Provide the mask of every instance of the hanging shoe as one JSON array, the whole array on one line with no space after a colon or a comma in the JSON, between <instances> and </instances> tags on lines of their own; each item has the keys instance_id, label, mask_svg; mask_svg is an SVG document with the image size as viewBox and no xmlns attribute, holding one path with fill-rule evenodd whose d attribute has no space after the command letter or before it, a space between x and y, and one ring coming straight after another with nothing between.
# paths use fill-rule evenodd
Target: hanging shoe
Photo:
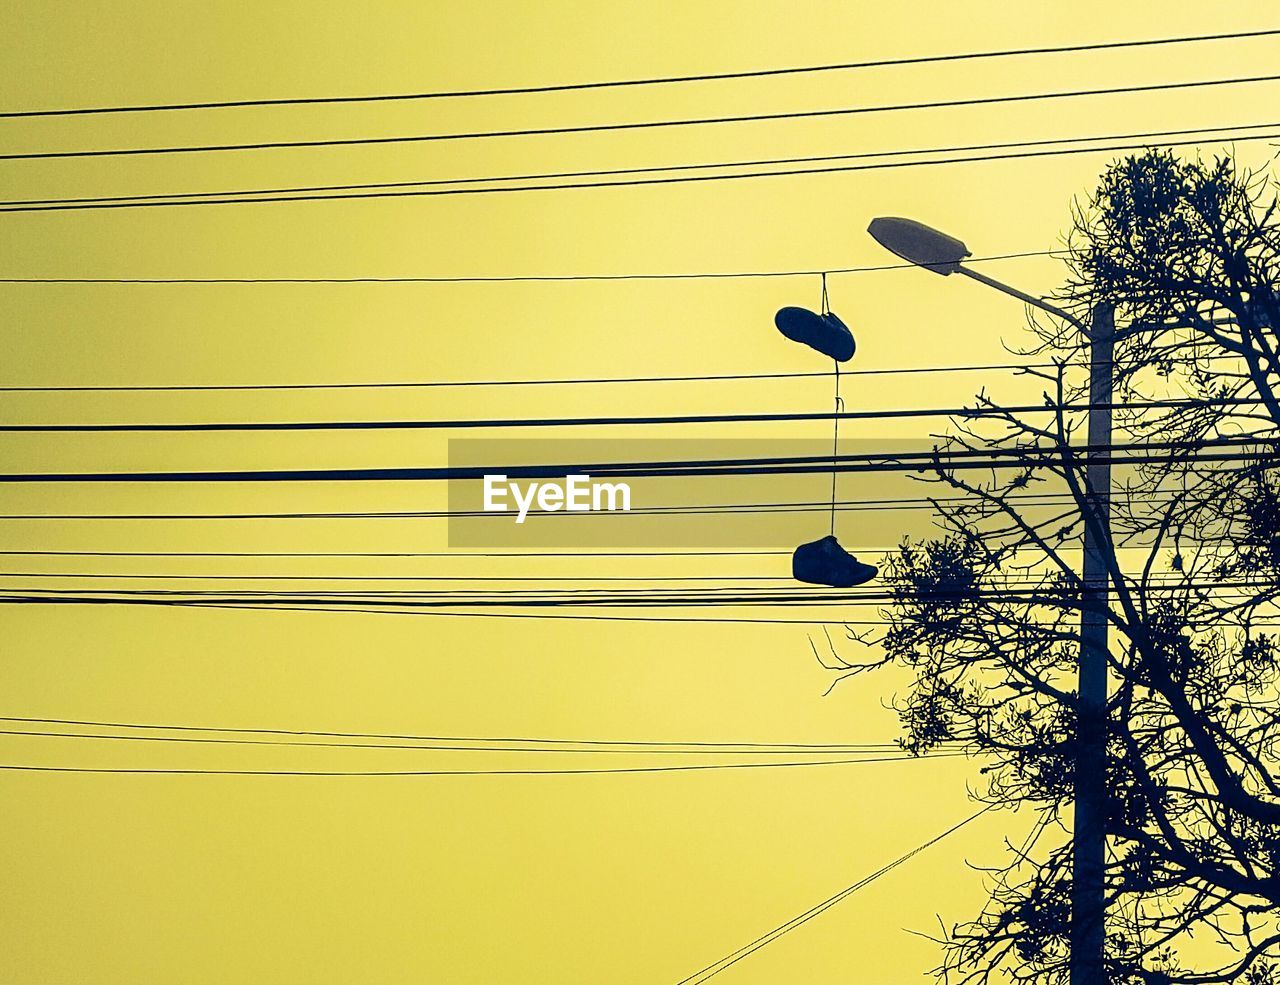
<instances>
[{"instance_id":1,"label":"hanging shoe","mask_svg":"<svg viewBox=\"0 0 1280 985\"><path fill-rule=\"evenodd\" d=\"M775 316L775 325L786 338L807 345L838 362L848 361L855 353L855 342L849 328L833 313L819 314L804 308L789 306L780 309Z\"/></svg>"},{"instance_id":2,"label":"hanging shoe","mask_svg":"<svg viewBox=\"0 0 1280 985\"><path fill-rule=\"evenodd\" d=\"M801 545L794 551L792 563L793 576L796 580L812 584L843 588L852 587L866 583L876 577L878 570L875 566L860 562L841 547L834 535Z\"/></svg>"}]
</instances>

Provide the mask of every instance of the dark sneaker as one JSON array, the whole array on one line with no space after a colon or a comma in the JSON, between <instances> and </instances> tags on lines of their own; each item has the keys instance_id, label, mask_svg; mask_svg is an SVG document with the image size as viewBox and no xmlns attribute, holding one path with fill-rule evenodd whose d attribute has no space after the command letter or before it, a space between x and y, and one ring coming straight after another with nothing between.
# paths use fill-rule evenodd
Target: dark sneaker
<instances>
[{"instance_id":1,"label":"dark sneaker","mask_svg":"<svg viewBox=\"0 0 1280 985\"><path fill-rule=\"evenodd\" d=\"M860 562L841 547L834 536L828 536L819 540L801 545L794 551L792 565L793 577L798 581L832 587L848 588L863 584L876 577L878 570L875 566Z\"/></svg>"},{"instance_id":2,"label":"dark sneaker","mask_svg":"<svg viewBox=\"0 0 1280 985\"><path fill-rule=\"evenodd\" d=\"M819 314L804 308L788 306L780 309L775 316L775 325L786 338L807 345L839 362L847 361L854 355L855 343L849 328L833 313Z\"/></svg>"}]
</instances>

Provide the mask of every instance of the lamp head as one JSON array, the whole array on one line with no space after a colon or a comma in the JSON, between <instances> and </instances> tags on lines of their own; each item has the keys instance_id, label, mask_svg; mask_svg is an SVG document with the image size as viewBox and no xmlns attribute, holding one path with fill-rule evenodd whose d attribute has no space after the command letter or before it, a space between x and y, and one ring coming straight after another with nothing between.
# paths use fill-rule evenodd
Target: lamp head
<instances>
[{"instance_id":1,"label":"lamp head","mask_svg":"<svg viewBox=\"0 0 1280 985\"><path fill-rule=\"evenodd\" d=\"M880 217L872 220L868 228L870 235L889 251L907 261L945 276L957 271L962 260L972 254L963 242L917 221L899 217Z\"/></svg>"}]
</instances>

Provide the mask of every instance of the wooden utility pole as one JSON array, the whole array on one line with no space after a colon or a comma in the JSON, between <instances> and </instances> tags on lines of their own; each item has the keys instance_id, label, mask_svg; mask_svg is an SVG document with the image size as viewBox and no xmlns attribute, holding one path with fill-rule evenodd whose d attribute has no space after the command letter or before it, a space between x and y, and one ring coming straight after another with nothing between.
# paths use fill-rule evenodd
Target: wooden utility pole
<instances>
[{"instance_id":1,"label":"wooden utility pole","mask_svg":"<svg viewBox=\"0 0 1280 985\"><path fill-rule=\"evenodd\" d=\"M1089 325L1051 303L962 265L971 254L964 242L914 220L897 217L877 217L868 227L869 234L893 254L942 276L960 274L1054 315L1081 331L1090 343L1090 377L1085 486L1082 578L1085 587L1081 617L1073 788L1074 810L1069 969L1069 985L1107 985L1105 958L1105 895L1107 808L1107 691L1109 571L1107 562L1111 552L1110 519L1114 310L1110 304L1095 304Z\"/></svg>"},{"instance_id":2,"label":"wooden utility pole","mask_svg":"<svg viewBox=\"0 0 1280 985\"><path fill-rule=\"evenodd\" d=\"M1070 985L1098 985L1107 981L1104 959L1107 784L1107 696L1108 623L1105 610L1109 594L1110 514L1114 316L1111 306L1102 303L1093 308L1090 330L1090 374L1083 571L1085 593L1081 619L1074 778L1073 874L1070 923Z\"/></svg>"}]
</instances>

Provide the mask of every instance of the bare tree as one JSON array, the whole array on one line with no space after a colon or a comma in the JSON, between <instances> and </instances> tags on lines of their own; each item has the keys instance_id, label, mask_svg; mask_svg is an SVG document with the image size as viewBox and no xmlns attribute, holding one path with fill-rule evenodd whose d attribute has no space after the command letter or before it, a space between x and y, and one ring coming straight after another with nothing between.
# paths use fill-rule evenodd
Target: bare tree
<instances>
[{"instance_id":1,"label":"bare tree","mask_svg":"<svg viewBox=\"0 0 1280 985\"><path fill-rule=\"evenodd\" d=\"M1083 322L1099 304L1113 308L1117 324L1112 463L1118 481L1103 549L1113 588L1104 602L1087 592L1079 574L1083 525L1099 521L1082 454L1090 348L1070 325L1037 315L1030 324L1045 408L1037 414L1007 412L985 396L940 439L930 480L948 491L935 505L943 528L937 540L904 544L885 566L891 593L883 656L864 669L895 662L913 670L914 684L897 702L906 748L921 754L942 745L963 746L981 761L985 801L1035 812L1031 835L991 876L990 902L978 916L947 931L939 977L948 982L1066 981L1072 872L1067 833L1071 823L1080 612L1100 608L1111 629L1107 749L1106 973L1113 983L1280 983L1280 643L1274 633L1280 589L1280 353L1280 224L1272 178L1238 170L1230 159L1181 161L1168 152L1148 152L1112 164L1092 197L1074 209L1066 285L1055 301ZM968 467L958 453L981 452L982 469Z\"/></svg>"}]
</instances>

